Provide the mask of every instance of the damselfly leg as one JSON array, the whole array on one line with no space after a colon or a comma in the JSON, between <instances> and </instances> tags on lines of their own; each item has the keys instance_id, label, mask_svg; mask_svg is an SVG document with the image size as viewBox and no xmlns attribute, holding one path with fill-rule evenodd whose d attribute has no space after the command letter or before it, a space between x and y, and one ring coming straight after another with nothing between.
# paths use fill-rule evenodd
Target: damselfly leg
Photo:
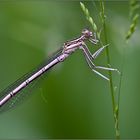
<instances>
[{"instance_id":1,"label":"damselfly leg","mask_svg":"<svg viewBox=\"0 0 140 140\"><path fill-rule=\"evenodd\" d=\"M103 50L108 46L110 45L108 44L104 46L99 49L94 53L92 55L93 59L96 59Z\"/></svg>"},{"instance_id":2,"label":"damselfly leg","mask_svg":"<svg viewBox=\"0 0 140 140\"><path fill-rule=\"evenodd\" d=\"M99 55L109 44L106 45L97 50L96 52L92 54L85 43L83 41L82 46L84 47L85 51L92 60L96 59Z\"/></svg>"},{"instance_id":3,"label":"damselfly leg","mask_svg":"<svg viewBox=\"0 0 140 140\"><path fill-rule=\"evenodd\" d=\"M97 41L96 33L94 33L94 38L89 38L89 41L94 44L96 44L100 41L98 39Z\"/></svg>"},{"instance_id":4,"label":"damselfly leg","mask_svg":"<svg viewBox=\"0 0 140 140\"><path fill-rule=\"evenodd\" d=\"M92 56L92 57L88 54L90 54L92 53L88 53L91 51L88 52L87 50L87 46L84 44L84 45L79 47L83 50L85 58L86 58L87 63L93 72L94 72L103 78L109 81L109 78L108 78L99 72L94 69L99 69L113 71L119 71L117 69L109 68L108 67L96 66L92 61L92 59L95 59L104 49L104 48L108 45L104 46L95 52Z\"/></svg>"},{"instance_id":5,"label":"damselfly leg","mask_svg":"<svg viewBox=\"0 0 140 140\"><path fill-rule=\"evenodd\" d=\"M99 72L94 69L93 65L94 65L90 58L89 57L89 56L86 51L84 47L83 46L79 47L83 50L86 61L91 70L100 76L104 79L109 81L109 78L108 78Z\"/></svg>"}]
</instances>

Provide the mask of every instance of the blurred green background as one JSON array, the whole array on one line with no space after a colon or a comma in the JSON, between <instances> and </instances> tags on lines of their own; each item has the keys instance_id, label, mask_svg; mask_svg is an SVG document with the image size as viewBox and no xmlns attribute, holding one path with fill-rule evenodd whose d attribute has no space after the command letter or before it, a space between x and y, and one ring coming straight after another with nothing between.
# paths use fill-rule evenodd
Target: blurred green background
<instances>
[{"instance_id":1,"label":"blurred green background","mask_svg":"<svg viewBox=\"0 0 140 140\"><path fill-rule=\"evenodd\" d=\"M87 65L81 51L77 51L63 63L55 67L51 71L24 91L25 94L32 94L32 96L23 101L24 102L11 110L4 113L0 114L0 139L37 138L115 138L114 122L113 117L111 96L108 82L91 72L91 71ZM81 9L78 1L0 1L0 91L8 85L26 73L34 68L57 49L62 46L65 41L72 39L80 35L82 29L89 26ZM125 40L125 36L130 24L129 13L129 2L109 2L105 2L105 6L108 38L110 46L111 63L114 68L122 69L122 57L124 54L123 49L125 46L125 58L123 79L121 92L120 107L120 124L121 138L140 138L140 65L139 61L140 57L140 47L139 49L140 31L139 25L130 41L126 45ZM94 2L84 2L90 11L93 18L99 23L99 18L100 10L98 1ZM107 65L105 52L94 62L99 65ZM114 84L118 87L119 74L113 73ZM93 52L98 49L98 47L94 47ZM107 75L107 72L101 72L106 75Z\"/></svg>"}]
</instances>

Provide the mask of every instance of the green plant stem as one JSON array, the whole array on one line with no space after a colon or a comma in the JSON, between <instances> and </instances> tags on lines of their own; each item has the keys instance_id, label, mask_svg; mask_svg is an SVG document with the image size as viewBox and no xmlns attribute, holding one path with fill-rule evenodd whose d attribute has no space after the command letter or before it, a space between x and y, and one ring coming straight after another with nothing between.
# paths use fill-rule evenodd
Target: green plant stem
<instances>
[{"instance_id":1,"label":"green plant stem","mask_svg":"<svg viewBox=\"0 0 140 140\"><path fill-rule=\"evenodd\" d=\"M114 118L115 124L116 138L119 139L120 137L119 127L118 114L119 113L118 110L116 112L116 106L114 94L113 82L112 75L111 71L109 71L109 79L110 79L109 83L111 95L112 101L112 105ZM107 36L106 31L106 26L105 21L103 27L104 34L105 44L108 44ZM110 65L110 56L108 46L106 49L107 61L108 65Z\"/></svg>"},{"instance_id":2,"label":"green plant stem","mask_svg":"<svg viewBox=\"0 0 140 140\"><path fill-rule=\"evenodd\" d=\"M113 111L115 110L115 103L114 90L113 85L112 74L110 70L109 72L109 76L110 82L109 80L111 94L112 99ZM107 35L106 30L106 26L105 21L103 25L104 34L105 44L108 44ZM109 66L110 64L110 59L109 50L107 46L106 48L107 62Z\"/></svg>"},{"instance_id":3,"label":"green plant stem","mask_svg":"<svg viewBox=\"0 0 140 140\"><path fill-rule=\"evenodd\" d=\"M112 74L110 70L109 72L109 79L110 79L109 83L111 95L112 101L112 106L114 118L115 125L116 139L119 139L120 138L119 123L118 119L119 115L118 116L119 112L118 107L117 109L115 108L119 105L115 103L115 99L114 92L113 83ZM108 44L107 36L106 25L105 18L104 9L104 5L102 1L103 0L100 0L101 8L101 16L103 24L104 39L106 45L107 44ZM110 56L108 47L106 47L107 62L109 66L110 64Z\"/></svg>"}]
</instances>

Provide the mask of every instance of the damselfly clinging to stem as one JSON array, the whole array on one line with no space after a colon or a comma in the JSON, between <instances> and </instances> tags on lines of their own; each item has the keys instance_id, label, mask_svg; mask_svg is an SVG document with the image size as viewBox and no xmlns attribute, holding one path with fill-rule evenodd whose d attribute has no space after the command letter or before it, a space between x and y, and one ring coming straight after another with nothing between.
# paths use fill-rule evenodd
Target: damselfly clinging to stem
<instances>
[{"instance_id":1,"label":"damselfly clinging to stem","mask_svg":"<svg viewBox=\"0 0 140 140\"><path fill-rule=\"evenodd\" d=\"M66 42L62 48L57 52L55 56L52 57L50 61L48 61L40 67L31 73L28 74L24 77L23 77L14 83L7 89L0 93L0 108L6 105L11 99L15 97L15 95L20 94L19 92L29 85L33 81L37 78L44 74L46 72L52 67L57 64L57 63L62 62L69 56L78 49L80 49L82 50L88 64L92 71L99 75L103 78L107 80L109 80L108 78L97 71L97 69L109 70L113 71L117 71L117 69L109 68L107 67L97 66L92 62L104 49L104 48L108 46L109 45L104 46L99 49L93 54L91 53L85 43L86 40L88 40L93 44L97 44L98 42L95 35L90 31L86 29L84 29L80 37L70 41Z\"/></svg>"}]
</instances>

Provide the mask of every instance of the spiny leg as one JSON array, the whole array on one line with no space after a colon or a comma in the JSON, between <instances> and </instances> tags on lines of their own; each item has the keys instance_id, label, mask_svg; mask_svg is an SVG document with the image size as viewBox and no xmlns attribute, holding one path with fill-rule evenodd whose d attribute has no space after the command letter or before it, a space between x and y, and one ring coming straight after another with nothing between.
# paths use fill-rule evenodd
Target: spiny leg
<instances>
[{"instance_id":1,"label":"spiny leg","mask_svg":"<svg viewBox=\"0 0 140 140\"><path fill-rule=\"evenodd\" d=\"M91 54L91 53L88 48L86 44L83 42L83 44L82 49L84 46L84 48L91 60L97 59L95 58L106 48L109 44L106 45L97 50L94 54ZM80 45L80 47L81 47L81 46Z\"/></svg>"},{"instance_id":2,"label":"spiny leg","mask_svg":"<svg viewBox=\"0 0 140 140\"><path fill-rule=\"evenodd\" d=\"M87 54L90 59L94 59L94 56L93 58L92 54L85 43L83 42L81 47L80 45L80 49L84 50Z\"/></svg>"},{"instance_id":3,"label":"spiny leg","mask_svg":"<svg viewBox=\"0 0 140 140\"><path fill-rule=\"evenodd\" d=\"M118 71L116 72L120 73L117 69L106 67L98 66L94 65L96 69L99 69L111 71Z\"/></svg>"},{"instance_id":4,"label":"spiny leg","mask_svg":"<svg viewBox=\"0 0 140 140\"><path fill-rule=\"evenodd\" d=\"M117 69L106 67L98 66L94 65L94 66L96 69L100 69L112 71L118 71L116 72L120 73ZM95 60L97 56L110 44L108 44L102 47L93 54L92 57L94 57Z\"/></svg>"},{"instance_id":5,"label":"spiny leg","mask_svg":"<svg viewBox=\"0 0 140 140\"><path fill-rule=\"evenodd\" d=\"M81 48L83 51L86 57L89 61L94 69L100 69L112 71L119 71L117 69L109 68L108 67L96 66L92 61L90 57L84 47L81 46Z\"/></svg>"},{"instance_id":6,"label":"spiny leg","mask_svg":"<svg viewBox=\"0 0 140 140\"><path fill-rule=\"evenodd\" d=\"M100 41L97 40L96 33L94 33L94 38L90 38L89 41L94 44L96 44Z\"/></svg>"},{"instance_id":7,"label":"spiny leg","mask_svg":"<svg viewBox=\"0 0 140 140\"><path fill-rule=\"evenodd\" d=\"M86 59L86 60L88 64L92 71L96 73L96 74L100 76L104 79L109 81L109 78L108 78L99 72L94 69L87 58Z\"/></svg>"},{"instance_id":8,"label":"spiny leg","mask_svg":"<svg viewBox=\"0 0 140 140\"><path fill-rule=\"evenodd\" d=\"M99 54L110 44L108 44L104 46L99 49L92 55L93 59L94 59L98 58L96 57L100 55Z\"/></svg>"},{"instance_id":9,"label":"spiny leg","mask_svg":"<svg viewBox=\"0 0 140 140\"><path fill-rule=\"evenodd\" d=\"M91 69L91 70L103 78L108 81L109 81L111 80L99 72L94 69Z\"/></svg>"},{"instance_id":10,"label":"spiny leg","mask_svg":"<svg viewBox=\"0 0 140 140\"><path fill-rule=\"evenodd\" d=\"M94 72L98 75L105 79L106 80L110 81L109 80L109 78L108 78L99 72L95 70L91 64L90 63L86 56L85 56L87 63L93 72Z\"/></svg>"},{"instance_id":11,"label":"spiny leg","mask_svg":"<svg viewBox=\"0 0 140 140\"><path fill-rule=\"evenodd\" d=\"M99 72L94 69L94 65L90 59L87 53L83 47L81 46L82 51L83 49L84 55L85 57L88 65L91 69L91 70L106 80L110 81L109 80L106 76L105 76Z\"/></svg>"}]
</instances>

